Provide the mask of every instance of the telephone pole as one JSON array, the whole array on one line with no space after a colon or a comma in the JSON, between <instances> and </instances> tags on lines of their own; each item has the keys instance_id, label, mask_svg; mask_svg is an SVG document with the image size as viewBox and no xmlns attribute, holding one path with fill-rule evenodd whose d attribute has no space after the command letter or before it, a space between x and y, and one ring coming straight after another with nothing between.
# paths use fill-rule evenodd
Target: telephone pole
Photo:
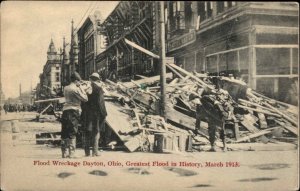
<instances>
[{"instance_id":1,"label":"telephone pole","mask_svg":"<svg viewBox=\"0 0 300 191\"><path fill-rule=\"evenodd\" d=\"M160 103L161 111L161 115L164 119L165 117L165 111L166 105L165 101L166 95L166 73L165 54L165 35L164 10L164 1L161 1L157 2L160 8L160 15L159 19L160 27L160 40L161 44L160 49L160 75L161 93L161 105Z\"/></svg>"}]
</instances>

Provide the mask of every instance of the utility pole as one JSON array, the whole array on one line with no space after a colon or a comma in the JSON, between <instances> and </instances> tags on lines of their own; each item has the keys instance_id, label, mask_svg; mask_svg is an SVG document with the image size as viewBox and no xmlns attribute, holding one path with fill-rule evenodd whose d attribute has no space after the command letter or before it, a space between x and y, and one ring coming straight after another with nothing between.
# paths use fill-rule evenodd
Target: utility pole
<instances>
[{"instance_id":1,"label":"utility pole","mask_svg":"<svg viewBox=\"0 0 300 191\"><path fill-rule=\"evenodd\" d=\"M75 69L74 60L74 48L73 50L74 46L73 48L74 44L74 28L73 26L74 22L72 18L71 25L71 37L70 52L70 63L71 71L69 72L74 73Z\"/></svg>"},{"instance_id":2,"label":"utility pole","mask_svg":"<svg viewBox=\"0 0 300 191\"><path fill-rule=\"evenodd\" d=\"M65 41L65 37L63 37L63 46L62 53L61 68L61 91L63 91L63 88L66 84L66 80L65 69L66 71L65 64L65 50L66 46Z\"/></svg>"},{"instance_id":3,"label":"utility pole","mask_svg":"<svg viewBox=\"0 0 300 191\"><path fill-rule=\"evenodd\" d=\"M19 95L21 99L22 90L21 89L21 83L19 83Z\"/></svg>"},{"instance_id":4,"label":"utility pole","mask_svg":"<svg viewBox=\"0 0 300 191\"><path fill-rule=\"evenodd\" d=\"M164 119L165 117L165 111L166 105L165 101L166 95L166 73L165 54L165 35L164 10L164 1L161 1L157 2L160 8L160 15L159 19L160 27L160 43L161 41L160 48L160 72L161 96L161 105L160 103L161 111L161 115Z\"/></svg>"}]
</instances>

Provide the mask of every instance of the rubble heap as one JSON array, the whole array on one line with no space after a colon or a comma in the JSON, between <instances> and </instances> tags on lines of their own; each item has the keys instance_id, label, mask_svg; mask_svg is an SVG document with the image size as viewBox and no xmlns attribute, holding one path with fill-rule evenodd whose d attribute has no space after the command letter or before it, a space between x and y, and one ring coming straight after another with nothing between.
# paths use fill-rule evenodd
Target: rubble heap
<instances>
[{"instance_id":1,"label":"rubble heap","mask_svg":"<svg viewBox=\"0 0 300 191\"><path fill-rule=\"evenodd\" d=\"M285 141L296 142L298 134L298 112L296 107L264 96L252 90L242 81L227 77L213 76L208 76L207 74L191 73L173 64L166 64L172 73L167 73L166 100L166 114L165 118L159 117L160 107L160 91L159 76L149 77L143 77L139 80L128 82L121 82L115 83L111 81L107 80L104 86L106 90L106 102L108 110L107 124L119 137L129 151L136 151L136 150L161 152L166 151L191 151L199 148L203 145L208 144L208 131L207 129L209 121L204 116L200 124L200 129L195 131L197 105L201 105L210 104L212 108L210 112L218 121L218 112L223 113L226 117L226 123L225 127L226 137L226 142L230 143L253 142L260 141L266 143L272 141ZM208 111L198 111L202 116Z\"/></svg>"}]
</instances>

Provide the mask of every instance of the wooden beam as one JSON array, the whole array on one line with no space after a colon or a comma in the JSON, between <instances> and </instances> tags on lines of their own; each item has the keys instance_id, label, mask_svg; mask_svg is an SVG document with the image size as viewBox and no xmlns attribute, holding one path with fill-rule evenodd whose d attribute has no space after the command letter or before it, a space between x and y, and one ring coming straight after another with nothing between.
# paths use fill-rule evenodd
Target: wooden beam
<instances>
[{"instance_id":1,"label":"wooden beam","mask_svg":"<svg viewBox=\"0 0 300 191\"><path fill-rule=\"evenodd\" d=\"M160 80L160 76L155 76L151 77L144 79L134 81L134 83L130 82L125 82L121 84L123 85L127 88L131 88L136 87L136 84L140 85L141 84L150 84L156 82L158 82ZM172 77L172 73L167 73L166 76L166 78L170 78Z\"/></svg>"},{"instance_id":2,"label":"wooden beam","mask_svg":"<svg viewBox=\"0 0 300 191\"><path fill-rule=\"evenodd\" d=\"M121 20L125 22L125 18L119 9L117 10L116 11L116 12L119 16L120 17L123 19Z\"/></svg>"},{"instance_id":3,"label":"wooden beam","mask_svg":"<svg viewBox=\"0 0 300 191\"><path fill-rule=\"evenodd\" d=\"M133 34L139 39L143 42L140 42L139 40L139 44L142 45L143 45L143 44L145 40L143 37L142 38L138 32L134 32Z\"/></svg>"},{"instance_id":4,"label":"wooden beam","mask_svg":"<svg viewBox=\"0 0 300 191\"><path fill-rule=\"evenodd\" d=\"M294 125L297 126L297 124L298 126L297 121L294 120L285 114L274 107L267 103L262 103L271 109L275 111L273 112L276 112L277 113L290 122Z\"/></svg>"},{"instance_id":5,"label":"wooden beam","mask_svg":"<svg viewBox=\"0 0 300 191\"><path fill-rule=\"evenodd\" d=\"M141 25L137 27L138 31L143 35L145 39L149 39L152 37L150 35L145 32L147 31L143 32L142 28L143 28Z\"/></svg>"},{"instance_id":6,"label":"wooden beam","mask_svg":"<svg viewBox=\"0 0 300 191\"><path fill-rule=\"evenodd\" d=\"M138 26L137 28L139 33L143 36L145 40L148 40L148 38Z\"/></svg>"},{"instance_id":7,"label":"wooden beam","mask_svg":"<svg viewBox=\"0 0 300 191\"><path fill-rule=\"evenodd\" d=\"M137 43L140 44L141 44L140 40L139 39L135 33L134 33L131 35L135 38L133 39L136 39Z\"/></svg>"},{"instance_id":8,"label":"wooden beam","mask_svg":"<svg viewBox=\"0 0 300 191\"><path fill-rule=\"evenodd\" d=\"M234 143L238 143L249 140L253 138L254 138L267 134L272 132L272 130L275 130L280 128L282 127L274 127L272 128L271 128L264 130L258 132L242 138L237 140L238 141L234 141Z\"/></svg>"},{"instance_id":9,"label":"wooden beam","mask_svg":"<svg viewBox=\"0 0 300 191\"><path fill-rule=\"evenodd\" d=\"M181 72L184 74L189 76L196 81L202 86L204 86L210 88L210 89L214 89L212 86L208 85L197 77L192 74L189 72L188 72L185 70L174 64L167 63L167 65L168 65Z\"/></svg>"},{"instance_id":10,"label":"wooden beam","mask_svg":"<svg viewBox=\"0 0 300 191\"><path fill-rule=\"evenodd\" d=\"M144 25L146 29L149 33L150 34L152 34L152 30L150 28L147 24L148 23L144 22L140 24L143 25Z\"/></svg>"},{"instance_id":11,"label":"wooden beam","mask_svg":"<svg viewBox=\"0 0 300 191\"><path fill-rule=\"evenodd\" d=\"M249 120L245 119L246 120L241 121L241 123L249 132L254 133L255 133L259 131Z\"/></svg>"},{"instance_id":12,"label":"wooden beam","mask_svg":"<svg viewBox=\"0 0 300 191\"><path fill-rule=\"evenodd\" d=\"M273 112L273 110L269 108L263 106L253 102L247 101L242 99L238 99L238 101L244 103L245 104L252 105L258 107L259 107L264 110L269 110L267 111Z\"/></svg>"},{"instance_id":13,"label":"wooden beam","mask_svg":"<svg viewBox=\"0 0 300 191\"><path fill-rule=\"evenodd\" d=\"M276 120L276 123L280 125L287 130L298 136L298 129L294 127L289 126L289 125L278 120Z\"/></svg>"},{"instance_id":14,"label":"wooden beam","mask_svg":"<svg viewBox=\"0 0 300 191\"><path fill-rule=\"evenodd\" d=\"M278 117L280 118L282 116L274 113L272 113L262 110L253 108L240 105L237 106L244 109L245 109L254 111L268 115Z\"/></svg>"},{"instance_id":15,"label":"wooden beam","mask_svg":"<svg viewBox=\"0 0 300 191\"><path fill-rule=\"evenodd\" d=\"M38 100L33 102L36 103L41 103L48 102L59 101L59 103L64 103L65 102L65 98L63 97L58 97L60 98L55 98L43 100Z\"/></svg>"},{"instance_id":16,"label":"wooden beam","mask_svg":"<svg viewBox=\"0 0 300 191\"><path fill-rule=\"evenodd\" d=\"M159 59L160 57L157 55L153 53L138 45L130 41L125 38L124 37L125 42L131 46L152 57Z\"/></svg>"},{"instance_id":17,"label":"wooden beam","mask_svg":"<svg viewBox=\"0 0 300 191\"><path fill-rule=\"evenodd\" d=\"M269 101L274 102L287 107L295 107L296 109L296 106L282 102L278 101L279 100L275 100L271 98L270 98L259 93L254 91L251 92L256 96L262 97L263 98Z\"/></svg>"},{"instance_id":18,"label":"wooden beam","mask_svg":"<svg viewBox=\"0 0 300 191\"><path fill-rule=\"evenodd\" d=\"M167 65L166 65L170 70L182 79L184 79L184 78L181 74L171 67Z\"/></svg>"}]
</instances>

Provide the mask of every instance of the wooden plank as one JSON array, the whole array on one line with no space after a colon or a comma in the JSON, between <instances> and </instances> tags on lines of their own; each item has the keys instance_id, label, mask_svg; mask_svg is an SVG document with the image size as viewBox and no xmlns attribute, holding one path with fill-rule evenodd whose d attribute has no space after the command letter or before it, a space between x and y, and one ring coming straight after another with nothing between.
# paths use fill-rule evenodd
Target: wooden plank
<instances>
[{"instance_id":1,"label":"wooden plank","mask_svg":"<svg viewBox=\"0 0 300 191\"><path fill-rule=\"evenodd\" d=\"M296 126L299 125L296 123L298 122L294 120L285 114L274 107L267 103L262 103L272 109L284 118Z\"/></svg>"},{"instance_id":2,"label":"wooden plank","mask_svg":"<svg viewBox=\"0 0 300 191\"><path fill-rule=\"evenodd\" d=\"M65 102L65 98L63 97L58 97L60 98L55 98L43 100L38 100L33 102L38 103L50 102L57 101L60 103L64 103Z\"/></svg>"},{"instance_id":3,"label":"wooden plank","mask_svg":"<svg viewBox=\"0 0 300 191\"><path fill-rule=\"evenodd\" d=\"M111 128L124 144L128 149L128 150L132 152L139 148L140 144L141 141L142 143L142 138L140 134L135 136L119 134L119 132L128 132L132 131L133 128L131 123L129 122L133 119L127 114L121 111L122 110L122 106L117 103L110 102L106 102L106 107L108 115L107 114L106 120L106 124Z\"/></svg>"},{"instance_id":4,"label":"wooden plank","mask_svg":"<svg viewBox=\"0 0 300 191\"><path fill-rule=\"evenodd\" d=\"M258 132L242 138L237 140L238 141L234 141L235 143L239 143L245 141L250 140L250 139L258 137L272 132L272 130L274 130L279 128L281 127L274 127L272 128L271 128L264 130Z\"/></svg>"},{"instance_id":5,"label":"wooden plank","mask_svg":"<svg viewBox=\"0 0 300 191\"><path fill-rule=\"evenodd\" d=\"M261 94L257 92L253 91L252 92L253 94L260 97L265 99L279 104L290 108L290 107L295 108L296 108L296 106L286 103L276 100L272 99Z\"/></svg>"},{"instance_id":6,"label":"wooden plank","mask_svg":"<svg viewBox=\"0 0 300 191\"><path fill-rule=\"evenodd\" d=\"M172 108L172 104L167 104L166 109L166 116L167 120L170 120L183 126L187 128L188 129L194 130L195 128L196 119L183 114L180 112L179 112Z\"/></svg>"},{"instance_id":7,"label":"wooden plank","mask_svg":"<svg viewBox=\"0 0 300 191\"><path fill-rule=\"evenodd\" d=\"M264 114L260 113L257 113L258 115L260 128L262 129L266 129L268 125L267 126L267 122Z\"/></svg>"},{"instance_id":8,"label":"wooden plank","mask_svg":"<svg viewBox=\"0 0 300 191\"><path fill-rule=\"evenodd\" d=\"M238 99L238 101L244 104L251 105L258 107L264 110L269 110L267 111L273 112L273 110L269 108L263 106L256 103L252 102L242 99Z\"/></svg>"},{"instance_id":9,"label":"wooden plank","mask_svg":"<svg viewBox=\"0 0 300 191\"><path fill-rule=\"evenodd\" d=\"M185 79L182 75L170 66L166 65L167 69L168 68L179 77L182 79Z\"/></svg>"},{"instance_id":10,"label":"wooden plank","mask_svg":"<svg viewBox=\"0 0 300 191\"><path fill-rule=\"evenodd\" d=\"M44 110L39 113L39 115L41 115L51 107L53 107L52 103L51 105L50 103Z\"/></svg>"},{"instance_id":11,"label":"wooden plank","mask_svg":"<svg viewBox=\"0 0 300 191\"><path fill-rule=\"evenodd\" d=\"M159 59L160 57L157 55L153 53L138 45L133 42L129 41L128 39L124 38L125 42L131 46L152 57L155 58Z\"/></svg>"},{"instance_id":12,"label":"wooden plank","mask_svg":"<svg viewBox=\"0 0 300 191\"><path fill-rule=\"evenodd\" d=\"M281 116L277 114L272 113L262 110L248 107L240 105L238 105L238 107L249 110L254 111L268 115L278 117L280 118Z\"/></svg>"},{"instance_id":13,"label":"wooden plank","mask_svg":"<svg viewBox=\"0 0 300 191\"><path fill-rule=\"evenodd\" d=\"M159 82L160 78L160 76L152 76L154 77L144 78L146 79L135 80L133 84L133 82L128 82L120 83L127 88L133 88L138 86L142 84L149 84L157 82ZM166 79L171 79L172 77L172 73L167 73L166 75Z\"/></svg>"},{"instance_id":14,"label":"wooden plank","mask_svg":"<svg viewBox=\"0 0 300 191\"><path fill-rule=\"evenodd\" d=\"M183 69L178 66L177 66L174 64L167 63L167 65L168 65L181 72L186 75L191 77L193 79L198 82L200 86L204 86L210 88L210 89L214 89L214 87L209 85L208 85L197 77L189 72L187 72L187 71Z\"/></svg>"},{"instance_id":15,"label":"wooden plank","mask_svg":"<svg viewBox=\"0 0 300 191\"><path fill-rule=\"evenodd\" d=\"M259 130L251 123L247 120L243 120L242 122L241 120L241 123L249 132L254 133L258 132Z\"/></svg>"},{"instance_id":16,"label":"wooden plank","mask_svg":"<svg viewBox=\"0 0 300 191\"><path fill-rule=\"evenodd\" d=\"M287 124L278 120L275 120L277 124L278 123L280 125L284 128L296 135L298 136L298 129L294 127L290 126Z\"/></svg>"}]
</instances>

